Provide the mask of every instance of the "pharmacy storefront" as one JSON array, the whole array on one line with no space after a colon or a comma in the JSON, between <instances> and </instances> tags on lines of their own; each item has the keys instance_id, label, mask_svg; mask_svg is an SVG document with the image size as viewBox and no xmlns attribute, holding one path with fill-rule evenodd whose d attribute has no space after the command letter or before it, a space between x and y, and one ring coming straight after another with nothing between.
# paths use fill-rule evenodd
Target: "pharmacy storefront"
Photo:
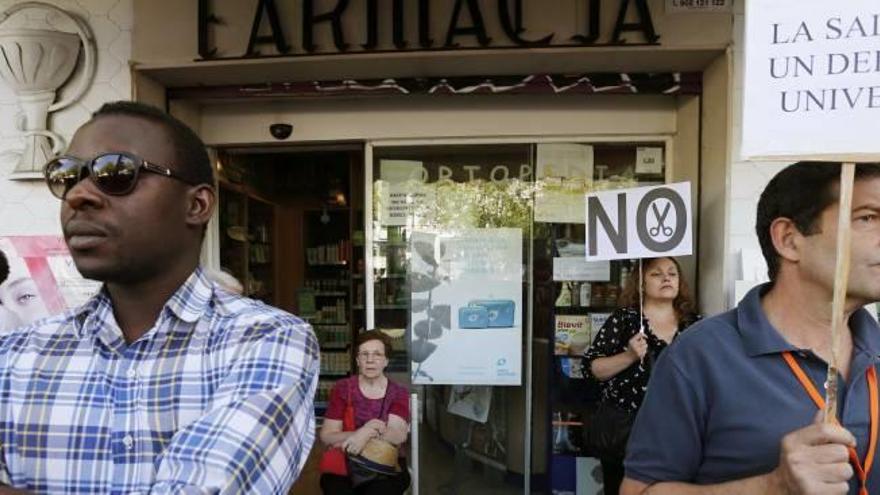
<instances>
[{"instance_id":1,"label":"pharmacy storefront","mask_svg":"<svg viewBox=\"0 0 880 495\"><path fill-rule=\"evenodd\" d=\"M170 0L133 0L130 56L131 98L163 107L195 128L210 147L218 173L220 204L207 238L204 263L234 273L250 295L309 319L321 341L322 375L315 409L320 423L333 382L357 370L351 343L360 331L384 331L395 343L387 375L411 389L412 427L406 456L416 493L599 493L601 469L582 445L583 412L595 404L598 389L583 379L580 356L617 302L625 279L638 265L630 259L585 263L585 193L679 182L690 183L692 255L679 259L704 313L718 312L729 304L722 290L727 246L718 240L726 224L732 72L733 2L684 2L673 0L567 0L549 3L535 0L406 1L388 0L205 0L186 4ZM317 446L294 493L318 493Z\"/></svg>"}]
</instances>

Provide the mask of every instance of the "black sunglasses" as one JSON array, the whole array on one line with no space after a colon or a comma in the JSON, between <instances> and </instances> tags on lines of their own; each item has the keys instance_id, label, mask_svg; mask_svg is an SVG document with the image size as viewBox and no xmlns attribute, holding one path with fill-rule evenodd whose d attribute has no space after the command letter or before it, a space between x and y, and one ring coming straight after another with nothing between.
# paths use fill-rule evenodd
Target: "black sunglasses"
<instances>
[{"instance_id":1,"label":"black sunglasses","mask_svg":"<svg viewBox=\"0 0 880 495\"><path fill-rule=\"evenodd\" d=\"M63 200L68 192L78 183L88 176L101 191L109 195L121 196L131 193L136 185L140 170L142 170L178 180L190 185L197 185L197 183L168 168L151 163L136 155L125 152L109 152L100 154L89 161L84 161L78 158L69 156L62 156L55 158L47 163L44 169L44 176L49 189L54 196Z\"/></svg>"}]
</instances>

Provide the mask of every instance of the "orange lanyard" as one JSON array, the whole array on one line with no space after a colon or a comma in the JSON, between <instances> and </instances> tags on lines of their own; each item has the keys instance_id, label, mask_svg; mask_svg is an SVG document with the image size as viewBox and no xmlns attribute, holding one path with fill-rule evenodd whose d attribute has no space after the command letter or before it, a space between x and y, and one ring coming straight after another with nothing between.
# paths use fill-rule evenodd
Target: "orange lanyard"
<instances>
[{"instance_id":1,"label":"orange lanyard","mask_svg":"<svg viewBox=\"0 0 880 495\"><path fill-rule=\"evenodd\" d=\"M864 468L854 447L849 447L849 453L850 461L853 466L860 483L859 495L868 495L867 486L867 479L873 464L877 444L878 428L878 389L876 371L873 365L867 368L866 374L869 396L870 426L869 443L865 458ZM783 357L790 368L813 401L819 409L825 409L825 400L819 393L812 382L802 369L790 352L782 352Z\"/></svg>"}]
</instances>

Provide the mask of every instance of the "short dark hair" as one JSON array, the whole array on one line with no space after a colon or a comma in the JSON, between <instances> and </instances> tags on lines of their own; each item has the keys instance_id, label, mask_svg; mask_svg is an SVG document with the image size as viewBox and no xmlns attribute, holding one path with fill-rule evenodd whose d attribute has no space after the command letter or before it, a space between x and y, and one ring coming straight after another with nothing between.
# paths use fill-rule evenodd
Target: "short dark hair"
<instances>
[{"instance_id":1,"label":"short dark hair","mask_svg":"<svg viewBox=\"0 0 880 495\"><path fill-rule=\"evenodd\" d=\"M178 172L184 174L186 178L195 184L203 184L214 185L214 173L204 143L194 131L178 119L158 108L143 103L128 101L114 101L103 104L97 111L92 114L92 121L102 116L119 115L141 118L160 125L165 131L173 145L177 163L173 164ZM172 164L161 164L167 166Z\"/></svg>"},{"instance_id":2,"label":"short dark hair","mask_svg":"<svg viewBox=\"0 0 880 495\"><path fill-rule=\"evenodd\" d=\"M767 185L762 193L758 203L756 219L756 231L763 255L768 266L768 275L771 281L775 281L780 268L779 258L770 235L770 225L778 218L789 218L803 235L812 235L820 232L817 220L822 212L829 206L838 200L841 166L840 162L825 162L803 161L790 165L775 175ZM865 163L856 166L855 180L880 177L880 163Z\"/></svg>"},{"instance_id":3,"label":"short dark hair","mask_svg":"<svg viewBox=\"0 0 880 495\"><path fill-rule=\"evenodd\" d=\"M386 358L390 359L393 350L391 338L380 330L369 330L367 331L362 331L357 337L355 341L355 353L359 352L361 346L365 343L374 340L380 341L384 346L384 350Z\"/></svg>"},{"instance_id":4,"label":"short dark hair","mask_svg":"<svg viewBox=\"0 0 880 495\"><path fill-rule=\"evenodd\" d=\"M6 257L2 250L0 250L0 285L8 278L10 272L10 268Z\"/></svg>"}]
</instances>

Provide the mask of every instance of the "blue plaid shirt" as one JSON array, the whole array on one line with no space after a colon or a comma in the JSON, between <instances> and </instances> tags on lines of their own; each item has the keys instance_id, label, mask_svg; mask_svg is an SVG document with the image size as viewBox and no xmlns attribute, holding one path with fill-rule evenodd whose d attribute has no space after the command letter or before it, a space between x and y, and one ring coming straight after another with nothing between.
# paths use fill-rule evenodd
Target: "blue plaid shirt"
<instances>
[{"instance_id":1,"label":"blue plaid shirt","mask_svg":"<svg viewBox=\"0 0 880 495\"><path fill-rule=\"evenodd\" d=\"M136 341L127 345L115 320L109 298L104 291L79 308L0 337L0 482L42 493L250 493L269 494L286 493L299 474L315 438L313 400L319 373L319 345L309 325L296 317L256 301L232 295L208 281L200 268L196 270L165 305L155 325Z\"/></svg>"}]
</instances>

